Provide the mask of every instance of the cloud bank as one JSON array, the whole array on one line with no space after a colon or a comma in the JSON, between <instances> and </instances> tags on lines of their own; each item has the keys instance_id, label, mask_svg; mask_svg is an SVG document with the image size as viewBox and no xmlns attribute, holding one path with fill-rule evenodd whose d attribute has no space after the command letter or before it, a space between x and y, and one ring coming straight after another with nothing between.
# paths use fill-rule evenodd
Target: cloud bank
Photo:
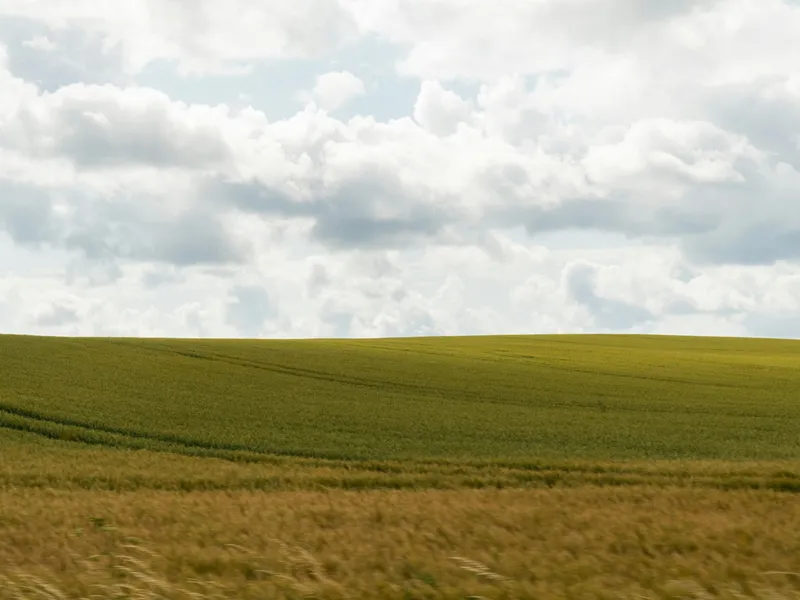
<instances>
[{"instance_id":1,"label":"cloud bank","mask_svg":"<svg viewBox=\"0 0 800 600\"><path fill-rule=\"evenodd\" d=\"M4 0L0 5L0 326L3 331L67 335L128 335L282 337L587 332L671 333L800 337L800 4L783 0L714 0L662 2L631 0L563 0L472 2L468 0L301 0L290 3L205 0L124 0L116 2Z\"/></svg>"}]
</instances>

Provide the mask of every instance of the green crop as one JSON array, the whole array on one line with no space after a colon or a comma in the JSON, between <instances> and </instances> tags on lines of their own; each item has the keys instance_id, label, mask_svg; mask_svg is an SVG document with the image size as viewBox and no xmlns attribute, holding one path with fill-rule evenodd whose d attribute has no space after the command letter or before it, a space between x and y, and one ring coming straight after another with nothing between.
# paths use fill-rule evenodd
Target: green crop
<instances>
[{"instance_id":1,"label":"green crop","mask_svg":"<svg viewBox=\"0 0 800 600\"><path fill-rule=\"evenodd\" d=\"M280 455L350 460L496 460L516 462L538 459L800 459L800 343L791 341L639 336L524 336L361 340L266 341L56 338L0 336L0 426L62 439L129 448L167 449L183 453L215 456Z\"/></svg>"}]
</instances>

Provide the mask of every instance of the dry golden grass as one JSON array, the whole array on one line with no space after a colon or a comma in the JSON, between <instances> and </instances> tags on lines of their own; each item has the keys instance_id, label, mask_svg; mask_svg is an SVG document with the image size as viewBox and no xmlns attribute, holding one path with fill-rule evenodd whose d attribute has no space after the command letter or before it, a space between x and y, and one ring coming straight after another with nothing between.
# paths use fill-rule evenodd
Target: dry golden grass
<instances>
[{"instance_id":1,"label":"dry golden grass","mask_svg":"<svg viewBox=\"0 0 800 600\"><path fill-rule=\"evenodd\" d=\"M359 462L281 457L249 463L142 450L130 451L53 440L8 430L0 436L0 600L110 599L181 600L288 598L680 598L798 598L800 565L800 503L795 495L777 490L799 490L800 466L796 461L748 462L702 461L504 461L385 461Z\"/></svg>"},{"instance_id":2,"label":"dry golden grass","mask_svg":"<svg viewBox=\"0 0 800 600\"><path fill-rule=\"evenodd\" d=\"M756 490L725 491L710 489L586 486L570 489L525 490L264 492L222 491L180 493L151 490L127 492L34 489L0 490L0 572L7 578L0 583L0 599L51 598L126 597L183 599L200 592L203 598L466 598L673 598L800 597L800 569L800 504L796 495ZM29 578L55 586L37 594Z\"/></svg>"}]
</instances>

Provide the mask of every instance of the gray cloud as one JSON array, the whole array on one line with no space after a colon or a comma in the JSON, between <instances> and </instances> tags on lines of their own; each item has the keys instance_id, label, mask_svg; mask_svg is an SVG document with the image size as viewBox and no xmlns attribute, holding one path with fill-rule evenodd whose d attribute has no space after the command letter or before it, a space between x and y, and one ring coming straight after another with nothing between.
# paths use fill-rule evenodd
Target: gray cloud
<instances>
[{"instance_id":1,"label":"gray cloud","mask_svg":"<svg viewBox=\"0 0 800 600\"><path fill-rule=\"evenodd\" d=\"M754 186L727 198L730 202L727 209L711 209L714 193L703 194L701 190L695 190L681 207L662 207L646 208L646 202L624 202L605 200L580 200L568 201L552 209L534 208L523 210L505 210L499 221L507 226L520 222L530 234L575 228L620 233L632 238L676 240L691 260L709 264L767 265L779 260L795 260L800 258L800 226L795 219L782 217L791 213L778 210L765 213L759 205L759 198L758 187Z\"/></svg>"},{"instance_id":2,"label":"gray cloud","mask_svg":"<svg viewBox=\"0 0 800 600\"><path fill-rule=\"evenodd\" d=\"M565 196L557 203L546 203L524 195L530 188L527 174L518 167L496 170L477 179L498 201L485 205L477 220L433 192L403 184L397 176L380 169L365 169L335 186L318 187L310 198L298 201L281 191L256 183L210 181L204 190L209 202L268 217L311 219L313 239L334 249L365 249L409 247L419 242L476 244L492 230L523 226L530 235L574 229L618 233L634 239L677 242L691 260L709 264L770 264L780 259L800 259L800 212L795 219L792 207L798 200L793 194L791 176L763 175L752 163L737 159L737 172L744 177L743 181L700 182L688 180L685 173L653 173L645 185L624 185L602 197ZM661 181L669 194L658 189Z\"/></svg>"},{"instance_id":3,"label":"gray cloud","mask_svg":"<svg viewBox=\"0 0 800 600\"><path fill-rule=\"evenodd\" d=\"M8 67L15 75L35 83L42 91L53 92L63 86L80 83L87 84L113 83L118 85L128 83L130 78L123 73L123 61L119 45L110 45L102 38L79 29L67 28L50 28L35 20L20 18L0 18L0 36L8 45ZM44 50L28 44L37 37L46 38L55 46L52 50Z\"/></svg>"},{"instance_id":4,"label":"gray cloud","mask_svg":"<svg viewBox=\"0 0 800 600\"><path fill-rule=\"evenodd\" d=\"M34 246L42 244L52 240L57 230L57 221L52 209L51 201L48 195L44 190L30 186L0 180L0 224L17 243Z\"/></svg>"},{"instance_id":5,"label":"gray cloud","mask_svg":"<svg viewBox=\"0 0 800 600\"><path fill-rule=\"evenodd\" d=\"M591 230L598 230L624 234L633 237L658 237L683 236L689 234L702 234L712 230L717 225L719 217L713 214L704 213L693 207L688 207L684 210L676 207L667 207L637 208L635 200L585 199L565 200L554 207L506 208L498 212L495 219L505 227L521 223L530 234L577 228Z\"/></svg>"},{"instance_id":6,"label":"gray cloud","mask_svg":"<svg viewBox=\"0 0 800 600\"><path fill-rule=\"evenodd\" d=\"M159 262L183 266L240 262L246 259L248 250L246 245L229 235L218 215L201 207L195 207L171 215L159 209L158 199L140 197L136 204L125 198L97 200L70 194L60 194L68 203L70 211L58 214L53 207L53 196L45 190L28 185L0 182L0 225L17 243L28 246L50 246L79 251L89 259L104 262L122 259Z\"/></svg>"},{"instance_id":7,"label":"gray cloud","mask_svg":"<svg viewBox=\"0 0 800 600\"><path fill-rule=\"evenodd\" d=\"M767 265L780 260L795 260L800 258L800 173L785 173L783 169L779 169L771 176L751 176L748 181L731 189L714 190L701 187L693 189L686 196L685 202L687 206L713 206L717 214L715 227L702 233L690 232L680 238L681 245L688 257L696 262L718 264Z\"/></svg>"},{"instance_id":8,"label":"gray cloud","mask_svg":"<svg viewBox=\"0 0 800 600\"><path fill-rule=\"evenodd\" d=\"M130 204L113 205L94 203L71 223L64 239L65 247L80 250L89 258L98 259L116 258L167 263L179 266L240 262L246 259L246 250L225 229L217 216L198 208L183 211L174 215L166 215L162 212L132 209Z\"/></svg>"},{"instance_id":9,"label":"gray cloud","mask_svg":"<svg viewBox=\"0 0 800 600\"><path fill-rule=\"evenodd\" d=\"M629 330L634 327L654 319L653 315L645 308L623 301L604 297L597 294L596 289L596 267L587 264L577 263L568 266L563 273L563 284L569 297L588 309L599 326L604 329L621 330Z\"/></svg>"},{"instance_id":10,"label":"gray cloud","mask_svg":"<svg viewBox=\"0 0 800 600\"><path fill-rule=\"evenodd\" d=\"M307 281L306 287L308 295L313 298L317 297L331 284L331 280L327 270L323 264L315 264Z\"/></svg>"},{"instance_id":11,"label":"gray cloud","mask_svg":"<svg viewBox=\"0 0 800 600\"><path fill-rule=\"evenodd\" d=\"M35 320L36 326L49 327L57 327L77 323L80 319L76 310L72 308L59 305L53 305L45 312L39 315Z\"/></svg>"},{"instance_id":12,"label":"gray cloud","mask_svg":"<svg viewBox=\"0 0 800 600\"><path fill-rule=\"evenodd\" d=\"M771 264L779 260L800 260L800 226L773 220L769 222L756 222L723 225L708 236L684 239L682 244L689 257L697 261L720 264L759 265Z\"/></svg>"},{"instance_id":13,"label":"gray cloud","mask_svg":"<svg viewBox=\"0 0 800 600\"><path fill-rule=\"evenodd\" d=\"M411 200L395 179L389 188L378 178L368 178L349 182L339 187L320 203L320 208L312 233L319 241L335 247L351 247L372 248L405 246L416 241L434 236L448 223L448 217L429 202ZM389 214L381 214L386 209Z\"/></svg>"},{"instance_id":14,"label":"gray cloud","mask_svg":"<svg viewBox=\"0 0 800 600\"><path fill-rule=\"evenodd\" d=\"M717 86L710 91L704 100L707 110L721 126L729 130L746 136L756 146L777 156L800 171L800 90L789 92L790 80L785 77L760 77L752 82Z\"/></svg>"},{"instance_id":15,"label":"gray cloud","mask_svg":"<svg viewBox=\"0 0 800 600\"><path fill-rule=\"evenodd\" d=\"M759 163L745 155L729 159L718 139L709 139L703 151L730 161L740 180L705 181L693 179L685 172L657 167L606 183L593 185L596 197L582 196L566 189L555 202L535 197L537 187L526 172L518 166L491 169L477 177L480 185L499 200L484 213L484 226L506 228L521 224L530 235L573 229L618 233L633 239L677 243L690 260L703 264L768 265L780 260L800 259L800 193L800 174L770 157ZM686 165L693 165L697 159L681 146L670 147L668 157L679 159ZM653 149L644 149L641 154L653 153ZM539 185L544 196L548 187Z\"/></svg>"},{"instance_id":16,"label":"gray cloud","mask_svg":"<svg viewBox=\"0 0 800 600\"><path fill-rule=\"evenodd\" d=\"M401 247L426 239L434 238L448 225L458 220L458 215L450 208L443 207L443 199L427 190L411 188L385 169L364 169L340 183L326 187L317 186L309 200L295 200L285 193L254 182L244 183L237 182L209 181L204 191L210 203L223 203L249 213L286 218L307 218L313 221L312 236L316 241L337 249L361 248L366 249Z\"/></svg>"},{"instance_id":17,"label":"gray cloud","mask_svg":"<svg viewBox=\"0 0 800 600\"><path fill-rule=\"evenodd\" d=\"M151 91L134 92L125 103L120 102L125 92L108 87L81 87L65 88L55 94L53 116L45 123L39 121L35 115L24 111L20 118L33 142L35 152L65 156L81 167L121 167L139 164L160 167L189 167L218 166L228 158L229 151L218 130L212 127L177 121L170 112L172 107L166 97Z\"/></svg>"},{"instance_id":18,"label":"gray cloud","mask_svg":"<svg viewBox=\"0 0 800 600\"><path fill-rule=\"evenodd\" d=\"M176 269L175 265L158 265L148 269L141 277L142 284L148 289L154 289L164 285L175 284L181 283L185 280L185 276L181 270Z\"/></svg>"}]
</instances>

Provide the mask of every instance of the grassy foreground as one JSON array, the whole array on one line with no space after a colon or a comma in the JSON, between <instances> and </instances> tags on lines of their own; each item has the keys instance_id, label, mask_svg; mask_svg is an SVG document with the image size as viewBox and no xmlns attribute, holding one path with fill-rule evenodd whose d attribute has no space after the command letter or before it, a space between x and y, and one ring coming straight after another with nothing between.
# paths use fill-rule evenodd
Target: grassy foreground
<instances>
[{"instance_id":1,"label":"grassy foreground","mask_svg":"<svg viewBox=\"0 0 800 600\"><path fill-rule=\"evenodd\" d=\"M202 598L800 598L800 343L788 341L650 337L560 336L280 342L35 338L0 335L0 600L83 598L197 599Z\"/></svg>"},{"instance_id":2,"label":"grassy foreground","mask_svg":"<svg viewBox=\"0 0 800 600\"><path fill-rule=\"evenodd\" d=\"M195 492L184 494L142 490L135 492L0 491L0 506L4 506L0 563L14 568L0 569L0 599L12 598L31 578L55 584L69 597L88 598L93 592L103 598L191 598L181 590L203 593L201 598L218 597L241 599L280 598L653 598L800 598L800 545L796 527L800 520L800 503L795 495L775 492L664 488L597 488L588 486L575 489L509 490L313 492Z\"/></svg>"}]
</instances>

